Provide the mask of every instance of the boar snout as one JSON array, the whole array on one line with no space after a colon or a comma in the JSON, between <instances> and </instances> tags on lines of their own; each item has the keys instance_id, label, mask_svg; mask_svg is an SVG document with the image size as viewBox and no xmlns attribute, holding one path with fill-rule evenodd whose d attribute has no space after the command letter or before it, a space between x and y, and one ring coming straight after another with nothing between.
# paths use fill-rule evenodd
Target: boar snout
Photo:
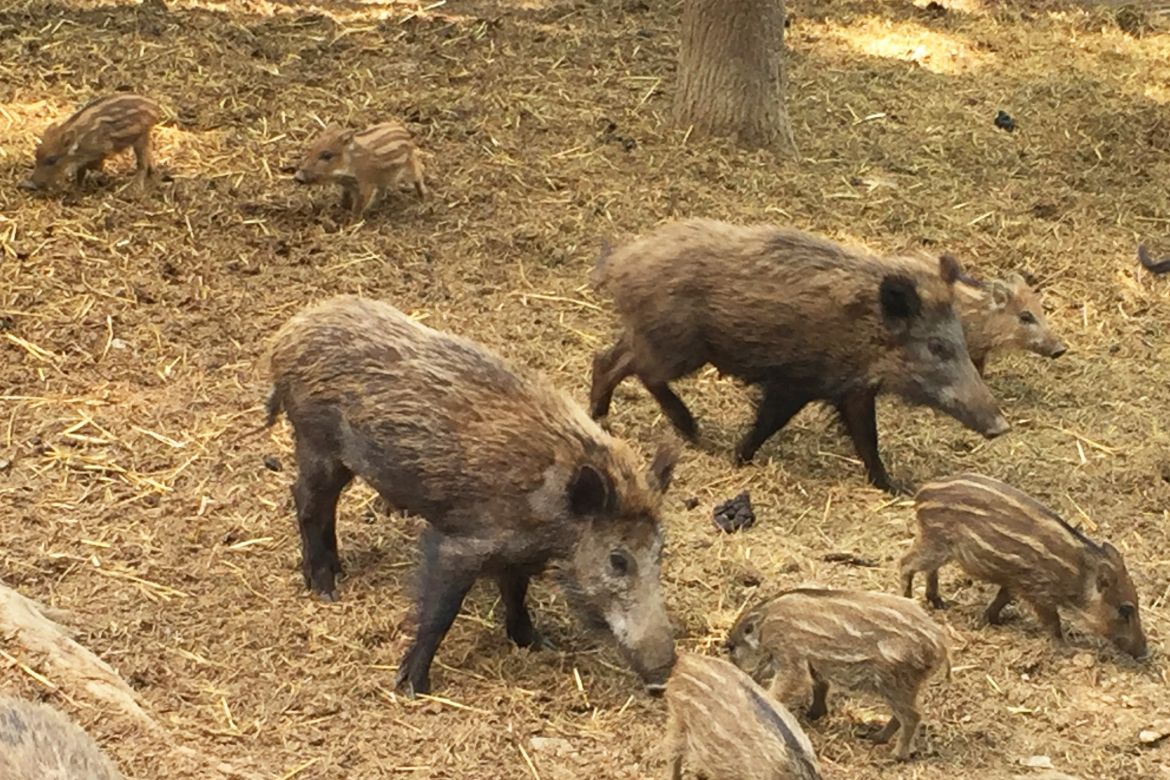
<instances>
[{"instance_id":1,"label":"boar snout","mask_svg":"<svg viewBox=\"0 0 1170 780\"><path fill-rule=\"evenodd\" d=\"M18 186L22 189L29 191L37 191L41 189L41 185L30 177L21 181Z\"/></svg>"},{"instance_id":2,"label":"boar snout","mask_svg":"<svg viewBox=\"0 0 1170 780\"><path fill-rule=\"evenodd\" d=\"M294 181L301 184L306 184L310 183L310 175L303 169L297 169L293 177Z\"/></svg>"},{"instance_id":3,"label":"boar snout","mask_svg":"<svg viewBox=\"0 0 1170 780\"><path fill-rule=\"evenodd\" d=\"M997 414L993 421L986 427L980 430L980 431L985 438L992 439L1007 433L1011 430L1011 425L1003 416Z\"/></svg>"},{"instance_id":4,"label":"boar snout","mask_svg":"<svg viewBox=\"0 0 1170 780\"><path fill-rule=\"evenodd\" d=\"M1065 354L1068 351L1067 346L1060 342L1056 342L1047 348L1047 356L1051 358L1058 358Z\"/></svg>"},{"instance_id":5,"label":"boar snout","mask_svg":"<svg viewBox=\"0 0 1170 780\"><path fill-rule=\"evenodd\" d=\"M659 695L663 691L677 659L672 627L659 594L627 612L612 613L607 616L607 622L621 652L641 679L649 693Z\"/></svg>"}]
</instances>

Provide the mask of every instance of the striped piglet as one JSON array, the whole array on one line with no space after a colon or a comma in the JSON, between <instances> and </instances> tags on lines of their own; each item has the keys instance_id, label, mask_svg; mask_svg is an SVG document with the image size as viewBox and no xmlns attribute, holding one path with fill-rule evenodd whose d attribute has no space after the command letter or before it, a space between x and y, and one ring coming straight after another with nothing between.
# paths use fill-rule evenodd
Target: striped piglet
<instances>
[{"instance_id":1,"label":"striped piglet","mask_svg":"<svg viewBox=\"0 0 1170 780\"><path fill-rule=\"evenodd\" d=\"M975 474L962 474L925 484L916 496L916 505L919 533L916 543L900 562L904 595L911 596L916 572L927 572L926 599L938 609L944 606L938 587L938 569L953 559L969 576L1000 586L998 592L984 614L988 623L1000 624L1002 609L1017 596L1031 605L1046 628L1058 639L1064 638L1059 609L1066 608L1084 617L1094 630L1121 650L1137 658L1146 656L1147 644L1140 620L1137 594L1120 552L1110 544L1092 541L1034 498L1000 481Z\"/></svg>"}]
</instances>

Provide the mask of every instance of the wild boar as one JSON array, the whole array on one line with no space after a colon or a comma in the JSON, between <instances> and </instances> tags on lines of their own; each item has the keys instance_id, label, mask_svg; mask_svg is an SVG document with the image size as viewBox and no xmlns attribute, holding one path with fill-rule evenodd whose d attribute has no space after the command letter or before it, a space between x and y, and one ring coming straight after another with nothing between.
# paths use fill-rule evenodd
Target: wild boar
<instances>
[{"instance_id":1,"label":"wild boar","mask_svg":"<svg viewBox=\"0 0 1170 780\"><path fill-rule=\"evenodd\" d=\"M55 186L63 179L71 177L79 186L88 172L101 170L107 158L127 148L133 148L136 157L138 183L143 184L154 171L151 149L151 131L162 115L159 105L150 99L139 95L121 93L91 100L63 122L50 124L45 130L35 153L35 167L30 177L21 184L26 189L43 189Z\"/></svg>"},{"instance_id":2,"label":"wild boar","mask_svg":"<svg viewBox=\"0 0 1170 780\"><path fill-rule=\"evenodd\" d=\"M946 413L989 438L1003 434L1010 428L972 364L954 306L954 283L961 273L960 265L948 255L932 265L917 258L879 258L797 230L768 226L740 227L703 218L664 225L643 237L602 256L593 281L613 297L623 331L615 344L594 357L590 401L594 419L607 415L615 387L626 377L636 375L680 433L694 442L699 434L692 414L668 383L711 363L721 373L763 388L754 425L737 447L737 461L748 463L761 445L811 401L826 401L835 407L873 484L888 491L896 490L878 453L875 398L886 391Z\"/></svg>"},{"instance_id":3,"label":"wild boar","mask_svg":"<svg viewBox=\"0 0 1170 780\"><path fill-rule=\"evenodd\" d=\"M1059 640L1064 636L1058 609L1066 608L1084 617L1094 630L1124 652L1141 659L1148 652L1141 622L1138 596L1120 552L1109 543L1097 544L1034 498L1005 483L982 475L966 473L934 481L922 487L915 498L919 534L913 547L900 561L904 596L912 596L914 575L921 571L927 572L926 599L937 608L945 606L939 594L938 569L952 559L970 576L999 586L999 591L983 615L988 623L999 625L1003 608L1017 596L1031 605L1046 628Z\"/></svg>"},{"instance_id":4,"label":"wild boar","mask_svg":"<svg viewBox=\"0 0 1170 780\"><path fill-rule=\"evenodd\" d=\"M820 780L821 774L811 742L791 713L773 699L752 679L726 660L689 653L681 653L666 687L668 772L669 780L681 780L685 761L698 775L725 780Z\"/></svg>"},{"instance_id":5,"label":"wild boar","mask_svg":"<svg viewBox=\"0 0 1170 780\"><path fill-rule=\"evenodd\" d=\"M1026 350L1045 357L1058 358L1067 352L1067 347L1052 331L1044 315L1041 297L1019 273L1012 273L1005 279L956 285L956 298L969 354L978 372L983 375L988 356L994 352L1007 349Z\"/></svg>"},{"instance_id":6,"label":"wild boar","mask_svg":"<svg viewBox=\"0 0 1170 780\"><path fill-rule=\"evenodd\" d=\"M917 700L924 683L942 667L950 678L949 653L944 633L915 602L885 593L803 588L787 591L744 612L730 631L726 644L734 663L757 680L774 671L770 692L784 702L812 691L812 702L806 716L813 721L827 714L827 697L831 684L850 690L884 698L894 715L873 739L885 743L901 730L895 754L903 760L911 755L921 716Z\"/></svg>"},{"instance_id":7,"label":"wild boar","mask_svg":"<svg viewBox=\"0 0 1170 780\"><path fill-rule=\"evenodd\" d=\"M316 139L305 155L294 175L295 181L302 184L332 182L342 186L341 207L352 209L355 215L362 216L373 204L377 196L381 196L404 180L409 180L420 198L426 195L422 164L409 131L400 122L388 121L370 126L360 131L333 126L326 128Z\"/></svg>"},{"instance_id":8,"label":"wild boar","mask_svg":"<svg viewBox=\"0 0 1170 780\"><path fill-rule=\"evenodd\" d=\"M416 693L428 692L430 662L473 583L481 576L495 577L500 590L508 636L521 647L540 643L524 602L530 578L551 566L569 601L590 625L608 628L626 658L651 689L660 691L674 660L674 643L659 580L663 540L659 523L660 501L672 473L676 447L662 446L646 474L629 446L607 434L566 396L536 375L522 373L482 346L416 323L388 304L346 295L310 307L293 317L277 334L267 360L274 387L268 403L268 425L284 410L295 433L298 476L293 490L302 542L305 585L328 601L336 599L335 579L341 570L335 528L337 498L354 476L361 476L391 506L429 521L422 538L417 633L399 668L397 683Z\"/></svg>"},{"instance_id":9,"label":"wild boar","mask_svg":"<svg viewBox=\"0 0 1170 780\"><path fill-rule=\"evenodd\" d=\"M88 734L58 710L48 705L0 696L0 777L4 780L46 780L50 779L123 780L123 776Z\"/></svg>"}]
</instances>

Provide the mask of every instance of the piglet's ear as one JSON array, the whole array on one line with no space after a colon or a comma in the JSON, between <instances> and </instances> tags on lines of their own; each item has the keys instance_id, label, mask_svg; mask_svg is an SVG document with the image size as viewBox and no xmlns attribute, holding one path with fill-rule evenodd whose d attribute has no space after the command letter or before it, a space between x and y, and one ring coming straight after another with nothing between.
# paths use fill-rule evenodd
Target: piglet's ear
<instances>
[{"instance_id":1,"label":"piglet's ear","mask_svg":"<svg viewBox=\"0 0 1170 780\"><path fill-rule=\"evenodd\" d=\"M596 515L612 511L614 504L614 487L608 475L589 464L581 464L574 473L569 482L567 490L570 509L577 516Z\"/></svg>"},{"instance_id":2,"label":"piglet's ear","mask_svg":"<svg viewBox=\"0 0 1170 780\"><path fill-rule=\"evenodd\" d=\"M946 284L952 285L962 277L962 267L958 260L952 255L948 254L942 254L939 259L939 264L940 276Z\"/></svg>"},{"instance_id":3,"label":"piglet's ear","mask_svg":"<svg viewBox=\"0 0 1170 780\"><path fill-rule=\"evenodd\" d=\"M1004 308L1008 303L1012 296L1012 290L1008 283L997 279L990 282L989 286L992 308L994 310L999 310Z\"/></svg>"},{"instance_id":4,"label":"piglet's ear","mask_svg":"<svg viewBox=\"0 0 1170 780\"><path fill-rule=\"evenodd\" d=\"M650 479L651 487L660 493L665 493L671 483L675 466L679 456L679 448L676 443L668 442L660 445L650 467Z\"/></svg>"}]
</instances>

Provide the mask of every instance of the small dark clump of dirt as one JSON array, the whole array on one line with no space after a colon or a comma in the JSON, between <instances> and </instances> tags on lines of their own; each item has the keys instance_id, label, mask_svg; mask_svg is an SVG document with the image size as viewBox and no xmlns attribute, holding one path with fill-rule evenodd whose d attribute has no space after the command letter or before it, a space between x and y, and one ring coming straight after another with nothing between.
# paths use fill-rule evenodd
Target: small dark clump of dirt
<instances>
[{"instance_id":1,"label":"small dark clump of dirt","mask_svg":"<svg viewBox=\"0 0 1170 780\"><path fill-rule=\"evenodd\" d=\"M755 515L751 504L749 491L744 491L733 498L720 504L715 508L713 517L715 525L721 530L727 533L731 533L751 527L755 522Z\"/></svg>"}]
</instances>

